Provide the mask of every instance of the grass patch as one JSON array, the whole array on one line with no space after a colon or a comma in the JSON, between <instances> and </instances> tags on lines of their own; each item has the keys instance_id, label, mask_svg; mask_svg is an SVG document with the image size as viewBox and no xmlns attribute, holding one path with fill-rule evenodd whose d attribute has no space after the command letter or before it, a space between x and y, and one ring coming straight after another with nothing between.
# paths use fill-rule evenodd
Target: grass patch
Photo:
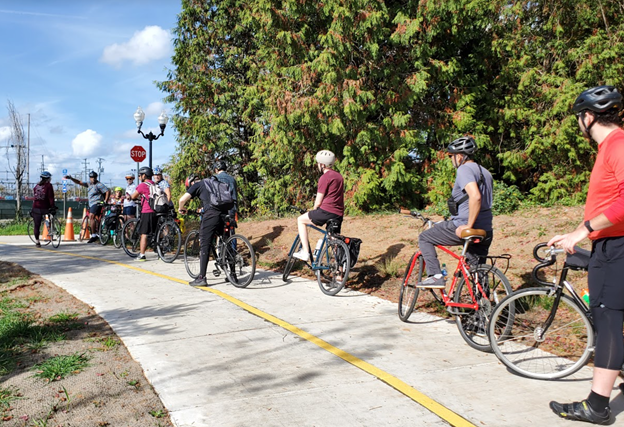
<instances>
[{"instance_id":1,"label":"grass patch","mask_svg":"<svg viewBox=\"0 0 624 427\"><path fill-rule=\"evenodd\" d=\"M55 323L63 323L72 321L76 320L79 316L79 314L77 313L72 313L62 312L55 315L54 315L49 318L49 321Z\"/></svg>"},{"instance_id":2,"label":"grass patch","mask_svg":"<svg viewBox=\"0 0 624 427\"><path fill-rule=\"evenodd\" d=\"M0 235L6 236L11 235L27 235L27 227L29 218L21 221L11 221L4 224L0 225Z\"/></svg>"},{"instance_id":3,"label":"grass patch","mask_svg":"<svg viewBox=\"0 0 624 427\"><path fill-rule=\"evenodd\" d=\"M394 257L388 257L383 259L378 263L376 265L378 271L388 277L399 277L399 273L402 266L400 262Z\"/></svg>"},{"instance_id":4,"label":"grass patch","mask_svg":"<svg viewBox=\"0 0 624 427\"><path fill-rule=\"evenodd\" d=\"M58 356L49 359L33 367L32 369L38 372L33 376L45 380L48 382L59 380L71 374L79 373L84 368L88 366L89 357L88 357L83 353L76 353L72 355Z\"/></svg>"},{"instance_id":5,"label":"grass patch","mask_svg":"<svg viewBox=\"0 0 624 427\"><path fill-rule=\"evenodd\" d=\"M11 402L22 398L21 394L17 388L10 386L8 387L0 387L0 411L4 412L10 408Z\"/></svg>"}]
</instances>

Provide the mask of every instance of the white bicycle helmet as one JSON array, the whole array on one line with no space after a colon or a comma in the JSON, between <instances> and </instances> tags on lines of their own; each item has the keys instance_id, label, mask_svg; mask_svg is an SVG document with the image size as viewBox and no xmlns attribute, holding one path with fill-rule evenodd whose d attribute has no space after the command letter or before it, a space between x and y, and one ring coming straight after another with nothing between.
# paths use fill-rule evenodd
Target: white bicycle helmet
<instances>
[{"instance_id":1,"label":"white bicycle helmet","mask_svg":"<svg viewBox=\"0 0 624 427\"><path fill-rule=\"evenodd\" d=\"M335 163L336 157L334 153L328 150L320 150L316 155L316 162L331 167Z\"/></svg>"}]
</instances>

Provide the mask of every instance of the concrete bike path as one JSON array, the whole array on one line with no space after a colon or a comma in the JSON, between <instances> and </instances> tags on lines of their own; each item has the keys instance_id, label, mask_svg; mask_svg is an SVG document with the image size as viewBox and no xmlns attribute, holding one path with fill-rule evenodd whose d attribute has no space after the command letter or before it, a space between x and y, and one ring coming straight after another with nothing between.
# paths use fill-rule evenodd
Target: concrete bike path
<instances>
[{"instance_id":1,"label":"concrete bike path","mask_svg":"<svg viewBox=\"0 0 624 427\"><path fill-rule=\"evenodd\" d=\"M188 280L181 260L169 265L152 258L147 263L136 263L119 250L94 244L63 243L59 249L36 250L26 237L0 237L0 254L0 259L16 262L56 283L93 307L111 325L140 364L178 426L225 425L341 425L349 426L392 425L448 425L446 420L455 425L519 426L526 425L570 425L552 415L546 404L552 398L568 401L584 397L589 389L589 368L564 381L544 382L525 379L509 374L493 355L476 352L463 343L453 322L432 318L420 324L404 324L397 319L395 304L356 292L344 291L334 298L323 295L314 282L298 279L285 284L277 274L259 271L248 289L238 289L214 278L209 289L195 289L178 282ZM612 403L616 413L624 411L624 398L619 393ZM232 297L249 305L245 311Z\"/></svg>"}]
</instances>

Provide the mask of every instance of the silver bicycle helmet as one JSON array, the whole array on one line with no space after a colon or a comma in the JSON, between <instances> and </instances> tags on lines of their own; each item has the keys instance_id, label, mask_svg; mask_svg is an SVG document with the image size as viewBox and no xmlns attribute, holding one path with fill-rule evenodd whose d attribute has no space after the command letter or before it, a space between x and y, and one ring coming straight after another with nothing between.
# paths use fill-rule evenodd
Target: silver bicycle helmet
<instances>
[{"instance_id":1,"label":"silver bicycle helmet","mask_svg":"<svg viewBox=\"0 0 624 427\"><path fill-rule=\"evenodd\" d=\"M327 166L331 166L335 163L336 157L334 153L328 150L320 150L316 155L316 162Z\"/></svg>"},{"instance_id":2,"label":"silver bicycle helmet","mask_svg":"<svg viewBox=\"0 0 624 427\"><path fill-rule=\"evenodd\" d=\"M51 173L47 171L43 171L40 176L40 178L45 179L50 179L52 177Z\"/></svg>"},{"instance_id":3,"label":"silver bicycle helmet","mask_svg":"<svg viewBox=\"0 0 624 427\"><path fill-rule=\"evenodd\" d=\"M447 151L451 154L464 154L470 156L474 154L477 150L477 146L475 141L471 136L466 136L457 139L451 142L448 147Z\"/></svg>"}]
</instances>

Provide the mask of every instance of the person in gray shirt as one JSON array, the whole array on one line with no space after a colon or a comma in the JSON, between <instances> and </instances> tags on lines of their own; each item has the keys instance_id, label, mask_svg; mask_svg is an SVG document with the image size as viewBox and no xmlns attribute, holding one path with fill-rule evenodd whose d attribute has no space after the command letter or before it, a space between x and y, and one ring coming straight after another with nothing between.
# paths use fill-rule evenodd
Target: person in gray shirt
<instances>
[{"instance_id":1,"label":"person in gray shirt","mask_svg":"<svg viewBox=\"0 0 624 427\"><path fill-rule=\"evenodd\" d=\"M493 179L491 173L473 160L477 147L473 138L468 136L454 140L448 147L448 153L454 166L457 170L455 183L452 192L452 196L449 200L449 209L451 213L451 220L440 223L420 234L419 239L419 246L424 259L429 277L416 285L420 288L428 288L441 289L445 288L445 281L441 273L440 265L435 248L436 245L450 246L463 245L465 241L460 238L462 231L469 229L480 229L486 231L486 237L478 243L471 243L468 249L466 257L469 264L474 265L485 261L493 237L492 219Z\"/></svg>"}]
</instances>

